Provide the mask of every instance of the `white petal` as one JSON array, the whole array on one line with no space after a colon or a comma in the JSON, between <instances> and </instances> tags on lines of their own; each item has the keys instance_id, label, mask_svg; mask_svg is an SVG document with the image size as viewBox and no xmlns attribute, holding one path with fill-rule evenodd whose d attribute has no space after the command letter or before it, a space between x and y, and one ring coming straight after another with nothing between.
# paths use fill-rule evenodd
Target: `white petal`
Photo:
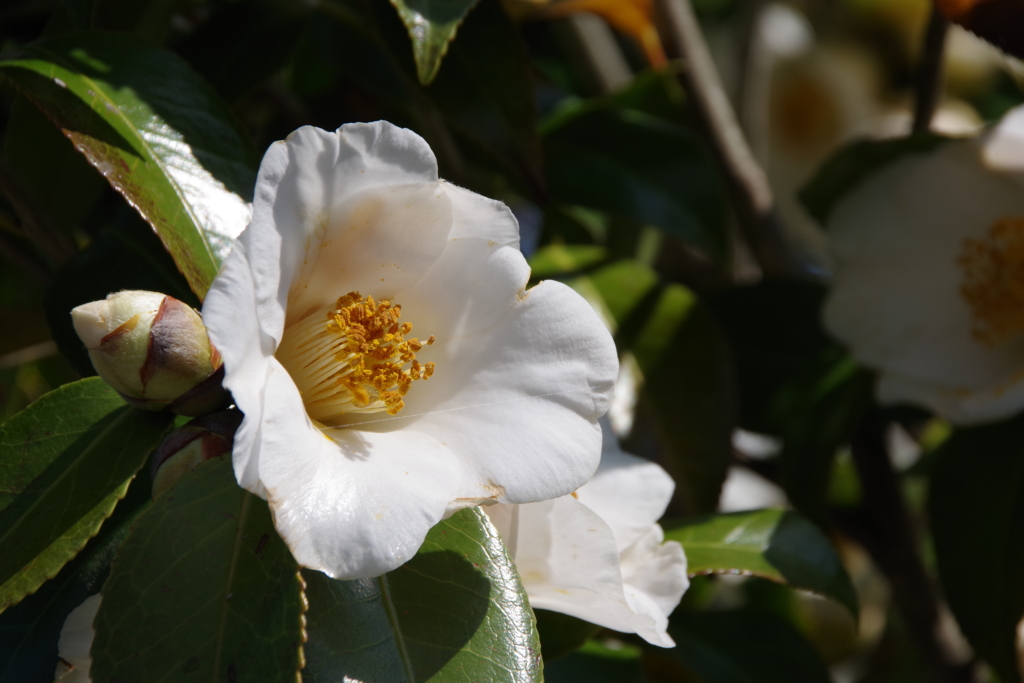
<instances>
[{"instance_id":1,"label":"white petal","mask_svg":"<svg viewBox=\"0 0 1024 683\"><path fill-rule=\"evenodd\" d=\"M616 542L610 529L599 516L570 495L555 500L519 506L518 538L515 556L516 566L533 607L553 610L622 632L635 632L656 645L671 646L672 642L664 631L668 616L662 613L652 614L647 610L657 602L634 598L634 603L640 611L632 611L625 595ZM490 515L501 505L486 509Z\"/></svg>"},{"instance_id":2,"label":"white petal","mask_svg":"<svg viewBox=\"0 0 1024 683\"><path fill-rule=\"evenodd\" d=\"M90 683L89 671L91 664L90 652L95 633L92 626L101 602L101 595L97 594L88 598L70 613L62 628L58 642L58 655L60 659L55 674L55 681L62 683Z\"/></svg>"},{"instance_id":3,"label":"white petal","mask_svg":"<svg viewBox=\"0 0 1024 683\"><path fill-rule=\"evenodd\" d=\"M378 433L346 429L321 431L309 421L297 389L285 370L275 363L274 371L268 379L258 468L274 516L275 526L301 565L322 571L335 578L350 579L372 577L394 569L414 556L429 529L442 518L448 502L454 499L462 476L450 451L434 439L412 430Z\"/></svg>"},{"instance_id":4,"label":"white petal","mask_svg":"<svg viewBox=\"0 0 1024 683\"><path fill-rule=\"evenodd\" d=\"M647 533L621 555L621 566L627 599L634 612L645 612L654 618L658 629L662 631L667 627L667 618L678 605L689 584L686 559L682 546L676 541L664 542L664 535L660 525L654 524L648 528Z\"/></svg>"},{"instance_id":5,"label":"white petal","mask_svg":"<svg viewBox=\"0 0 1024 683\"><path fill-rule=\"evenodd\" d=\"M448 239L460 239L468 237L477 237L519 250L520 239L518 222L511 210L502 202L488 198L468 190L445 182L444 188L452 204L453 224Z\"/></svg>"},{"instance_id":6,"label":"white petal","mask_svg":"<svg viewBox=\"0 0 1024 683\"><path fill-rule=\"evenodd\" d=\"M380 256L378 236L350 224L358 216L386 229L392 239L404 227L401 240L393 245L398 253L412 253L412 262L386 275L407 284L418 277L413 267L424 267L430 259L415 258L425 252L441 253L451 221L442 222L448 201L437 179L436 161L428 145L418 135L383 121L370 124L347 124L334 133L306 126L271 146L261 163L253 206L253 220L237 241L246 248L253 271L261 328L279 342L287 312L293 317L320 303L326 305L349 291L334 291L349 286L369 286L371 269L384 270L396 260L379 259L381 263L350 258L346 262L346 283L320 291L316 282L297 283L311 262L330 269L341 248L369 247L369 255ZM423 218L400 226L399 217L415 217L415 212L405 211L405 200L436 190L437 210L425 208ZM297 293L296 307L289 311L289 294Z\"/></svg>"},{"instance_id":7,"label":"white petal","mask_svg":"<svg viewBox=\"0 0 1024 683\"><path fill-rule=\"evenodd\" d=\"M880 377L877 389L878 399L882 404L915 403L926 406L958 425L978 424L1007 418L1018 412L1024 404L1024 373L1017 372L993 386L976 389L970 389L928 382L894 373L885 373Z\"/></svg>"},{"instance_id":8,"label":"white petal","mask_svg":"<svg viewBox=\"0 0 1024 683\"><path fill-rule=\"evenodd\" d=\"M237 244L225 261L204 302L203 315L210 339L222 355L226 370L224 385L230 391L238 407L246 416L235 436L233 452L233 463L237 480L241 486L262 497L267 497L259 480L257 467L261 442L266 382L272 371L271 362L276 344L260 325L256 299L256 290L245 244Z\"/></svg>"},{"instance_id":9,"label":"white petal","mask_svg":"<svg viewBox=\"0 0 1024 683\"><path fill-rule=\"evenodd\" d=\"M1018 106L1006 113L984 140L984 160L989 167L997 170L1013 172L1024 172L1024 106Z\"/></svg>"},{"instance_id":10,"label":"white petal","mask_svg":"<svg viewBox=\"0 0 1024 683\"><path fill-rule=\"evenodd\" d=\"M649 533L651 528L663 514L668 505L675 487L672 478L657 464L621 451L612 434L612 443L606 443L602 452L600 465L593 478L576 492L578 500L605 520L613 532L620 553L633 545Z\"/></svg>"},{"instance_id":11,"label":"white petal","mask_svg":"<svg viewBox=\"0 0 1024 683\"><path fill-rule=\"evenodd\" d=\"M582 298L562 283L544 282L526 293L489 327L461 337L439 339L422 357L437 362L437 372L429 381L416 383L406 398L406 407L400 415L355 423L359 429L378 431L408 429L424 432L444 444L459 460L471 488L460 493L459 498L494 497L501 502L531 502L567 494L582 485L598 466L601 436L597 418L606 411L618 369L613 342L595 313ZM494 313L485 306L491 295L481 286L476 299L463 289L452 289L452 312L463 307L469 320L478 312L489 320ZM470 327L471 322L455 322L453 329Z\"/></svg>"}]
</instances>

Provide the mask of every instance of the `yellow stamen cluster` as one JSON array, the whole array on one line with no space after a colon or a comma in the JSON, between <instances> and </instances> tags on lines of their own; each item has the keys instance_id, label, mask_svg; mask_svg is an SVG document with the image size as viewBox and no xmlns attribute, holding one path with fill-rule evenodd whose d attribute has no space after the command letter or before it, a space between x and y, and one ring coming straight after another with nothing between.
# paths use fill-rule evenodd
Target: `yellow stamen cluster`
<instances>
[{"instance_id":1,"label":"yellow stamen cluster","mask_svg":"<svg viewBox=\"0 0 1024 683\"><path fill-rule=\"evenodd\" d=\"M404 406L403 398L415 380L427 379L434 373L435 363L420 364L415 354L435 340L433 336L422 342L418 338L404 339L413 330L409 322L399 322L402 307L385 300L378 303L370 296L362 297L359 292L352 292L338 299L334 307L307 317L287 329L276 356L289 372L302 394L308 415L326 425L335 424L344 414L380 412L396 415Z\"/></svg>"},{"instance_id":2,"label":"yellow stamen cluster","mask_svg":"<svg viewBox=\"0 0 1024 683\"><path fill-rule=\"evenodd\" d=\"M973 316L972 335L983 343L993 346L1024 331L1024 215L999 218L991 227L986 238L965 240L958 262L964 273L960 291L967 301Z\"/></svg>"}]
</instances>

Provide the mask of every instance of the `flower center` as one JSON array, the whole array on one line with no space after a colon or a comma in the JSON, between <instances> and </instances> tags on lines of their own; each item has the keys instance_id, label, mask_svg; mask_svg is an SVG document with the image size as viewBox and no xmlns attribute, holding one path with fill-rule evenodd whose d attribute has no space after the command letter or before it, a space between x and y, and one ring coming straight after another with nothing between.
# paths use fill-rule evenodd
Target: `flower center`
<instances>
[{"instance_id":1,"label":"flower center","mask_svg":"<svg viewBox=\"0 0 1024 683\"><path fill-rule=\"evenodd\" d=\"M976 339L989 346L994 346L1012 336L1024 331L1024 216L1008 216L996 220L985 238L965 240L958 262L964 272L960 290L967 301L973 316L972 334Z\"/></svg>"},{"instance_id":2,"label":"flower center","mask_svg":"<svg viewBox=\"0 0 1024 683\"><path fill-rule=\"evenodd\" d=\"M276 356L292 377L301 393L307 412L311 418L327 425L337 423L342 416L351 413L385 412L395 416L404 406L403 399L414 380L427 379L434 373L435 362L420 364L415 354L436 339L432 335L423 343L416 338L404 339L412 330L412 323L399 321L402 307L385 300L378 303L370 296L364 298L356 291L337 299L335 306L307 317L286 329Z\"/></svg>"}]
</instances>

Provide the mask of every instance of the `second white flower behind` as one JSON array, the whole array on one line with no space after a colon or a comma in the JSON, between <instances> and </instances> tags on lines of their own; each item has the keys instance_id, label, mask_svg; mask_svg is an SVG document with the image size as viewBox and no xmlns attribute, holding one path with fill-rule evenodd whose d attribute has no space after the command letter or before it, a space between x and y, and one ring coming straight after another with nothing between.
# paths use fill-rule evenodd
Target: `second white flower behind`
<instances>
[{"instance_id":1,"label":"second white flower behind","mask_svg":"<svg viewBox=\"0 0 1024 683\"><path fill-rule=\"evenodd\" d=\"M485 509L508 546L532 606L566 614L621 632L636 633L655 646L671 647L675 644L666 631L669 617L689 585L685 553L678 542L664 542L663 532L657 521L665 511L674 490L674 481L659 465L623 452L608 428L600 466L593 479L572 494L554 500L522 505L496 505Z\"/></svg>"}]
</instances>

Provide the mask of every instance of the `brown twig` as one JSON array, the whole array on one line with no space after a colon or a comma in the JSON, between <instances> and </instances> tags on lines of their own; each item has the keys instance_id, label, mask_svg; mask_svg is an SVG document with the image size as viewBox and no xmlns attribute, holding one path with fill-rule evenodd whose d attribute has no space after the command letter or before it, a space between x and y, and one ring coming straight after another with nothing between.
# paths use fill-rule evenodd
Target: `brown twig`
<instances>
[{"instance_id":1,"label":"brown twig","mask_svg":"<svg viewBox=\"0 0 1024 683\"><path fill-rule=\"evenodd\" d=\"M684 68L678 76L692 104L697 119L725 174L737 215L740 231L764 275L798 277L805 273L786 243L776 213L774 196L764 172L756 160L733 111L689 0L656 0L659 30L669 56L683 60Z\"/></svg>"},{"instance_id":2,"label":"brown twig","mask_svg":"<svg viewBox=\"0 0 1024 683\"><path fill-rule=\"evenodd\" d=\"M912 128L913 132L920 132L928 130L942 94L943 84L943 62L945 42L949 26L948 20L933 6L924 37L919 65L914 80L915 104Z\"/></svg>"},{"instance_id":3,"label":"brown twig","mask_svg":"<svg viewBox=\"0 0 1024 683\"><path fill-rule=\"evenodd\" d=\"M841 526L864 546L890 583L894 603L906 622L908 630L919 648L931 679L937 683L971 683L973 677L971 665L960 662L944 635L941 627L939 601L930 578L917 551L918 544L897 475L892 467L884 437L884 424L876 414L869 414L851 441L852 455L862 486L862 501L856 520L847 519Z\"/></svg>"}]
</instances>

